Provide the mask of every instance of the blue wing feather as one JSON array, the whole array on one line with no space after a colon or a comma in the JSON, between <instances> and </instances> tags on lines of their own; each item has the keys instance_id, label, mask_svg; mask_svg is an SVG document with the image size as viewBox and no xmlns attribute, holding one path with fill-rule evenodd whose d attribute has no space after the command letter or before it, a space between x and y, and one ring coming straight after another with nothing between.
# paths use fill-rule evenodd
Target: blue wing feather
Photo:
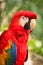
<instances>
[{"instance_id":1,"label":"blue wing feather","mask_svg":"<svg viewBox=\"0 0 43 65\"><path fill-rule=\"evenodd\" d=\"M13 65L16 60L17 53L17 49L16 44L12 43L12 48L7 50L7 51L10 55L10 58L9 56L7 61L6 59L6 65Z\"/></svg>"}]
</instances>

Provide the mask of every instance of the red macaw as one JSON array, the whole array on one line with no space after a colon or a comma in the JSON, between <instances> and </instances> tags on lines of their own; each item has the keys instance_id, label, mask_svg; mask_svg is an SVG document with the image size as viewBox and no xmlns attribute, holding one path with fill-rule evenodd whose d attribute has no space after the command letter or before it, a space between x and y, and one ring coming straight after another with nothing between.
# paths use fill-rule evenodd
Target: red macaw
<instances>
[{"instance_id":1,"label":"red macaw","mask_svg":"<svg viewBox=\"0 0 43 65\"><path fill-rule=\"evenodd\" d=\"M13 16L9 25L8 30L5 31L1 34L0 39L0 65L24 65L24 63L27 59L28 53L28 44L27 46L28 38L30 33L35 27L36 23L36 19L37 17L35 13L23 10L19 12L16 12Z\"/></svg>"}]
</instances>

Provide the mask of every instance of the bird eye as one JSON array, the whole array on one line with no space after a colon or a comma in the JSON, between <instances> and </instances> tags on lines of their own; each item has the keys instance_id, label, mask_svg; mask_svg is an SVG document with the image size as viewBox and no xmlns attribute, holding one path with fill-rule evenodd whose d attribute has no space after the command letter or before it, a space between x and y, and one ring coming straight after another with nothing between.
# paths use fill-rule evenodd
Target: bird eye
<instances>
[{"instance_id":1,"label":"bird eye","mask_svg":"<svg viewBox=\"0 0 43 65\"><path fill-rule=\"evenodd\" d=\"M22 16L23 19L26 17Z\"/></svg>"},{"instance_id":2,"label":"bird eye","mask_svg":"<svg viewBox=\"0 0 43 65\"><path fill-rule=\"evenodd\" d=\"M24 20L25 20L26 17L22 16L21 19Z\"/></svg>"},{"instance_id":3,"label":"bird eye","mask_svg":"<svg viewBox=\"0 0 43 65\"><path fill-rule=\"evenodd\" d=\"M27 17L23 16L21 16L20 19L20 23L22 26L23 27L27 22L28 24L29 19Z\"/></svg>"}]
</instances>

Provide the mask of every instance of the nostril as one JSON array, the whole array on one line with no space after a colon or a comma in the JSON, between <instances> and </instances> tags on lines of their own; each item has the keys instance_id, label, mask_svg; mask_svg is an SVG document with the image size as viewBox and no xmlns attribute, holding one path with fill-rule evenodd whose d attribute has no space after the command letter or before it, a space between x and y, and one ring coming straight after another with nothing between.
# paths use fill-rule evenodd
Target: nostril
<instances>
[{"instance_id":1,"label":"nostril","mask_svg":"<svg viewBox=\"0 0 43 65\"><path fill-rule=\"evenodd\" d=\"M24 26L25 31L26 30L30 29L30 23L26 23Z\"/></svg>"}]
</instances>

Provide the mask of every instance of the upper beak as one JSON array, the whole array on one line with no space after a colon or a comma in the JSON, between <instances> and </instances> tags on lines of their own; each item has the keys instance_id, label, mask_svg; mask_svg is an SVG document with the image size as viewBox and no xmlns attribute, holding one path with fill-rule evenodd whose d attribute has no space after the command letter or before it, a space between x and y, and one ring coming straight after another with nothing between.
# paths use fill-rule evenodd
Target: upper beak
<instances>
[{"instance_id":1,"label":"upper beak","mask_svg":"<svg viewBox=\"0 0 43 65\"><path fill-rule=\"evenodd\" d=\"M35 29L36 25L36 20L35 19L31 19L30 24L30 29L31 31Z\"/></svg>"}]
</instances>

